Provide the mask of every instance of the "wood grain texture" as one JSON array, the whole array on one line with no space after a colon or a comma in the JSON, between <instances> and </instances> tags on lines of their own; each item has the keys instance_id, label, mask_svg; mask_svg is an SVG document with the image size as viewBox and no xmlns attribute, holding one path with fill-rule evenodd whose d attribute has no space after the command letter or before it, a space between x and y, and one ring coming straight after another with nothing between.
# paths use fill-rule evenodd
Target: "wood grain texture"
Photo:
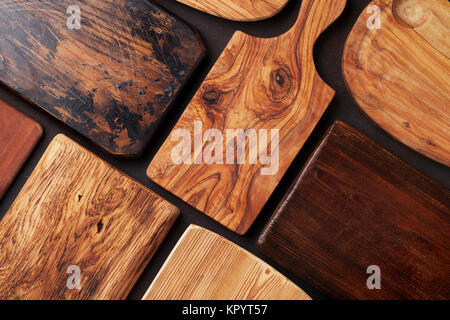
<instances>
[{"instance_id":1,"label":"wood grain texture","mask_svg":"<svg viewBox=\"0 0 450 320\"><path fill-rule=\"evenodd\" d=\"M76 2L81 11L81 30L69 30L66 24L69 17L65 10L75 2L69 0L30 1L14 0L2 0L0 6L0 80L24 97L48 112L113 155L124 157L137 157L142 153L157 125L204 54L204 47L197 33L184 23L147 1L133 0L111 0L105 1L83 0Z\"/></svg>"},{"instance_id":2,"label":"wood grain texture","mask_svg":"<svg viewBox=\"0 0 450 320\"><path fill-rule=\"evenodd\" d=\"M197 226L191 225L179 241L145 295L143 300L310 300L309 296L273 268L235 244L212 232Z\"/></svg>"},{"instance_id":3,"label":"wood grain texture","mask_svg":"<svg viewBox=\"0 0 450 320\"><path fill-rule=\"evenodd\" d=\"M450 166L450 112L448 107L450 99L450 87L444 83L450 83L450 60L413 29L398 23L392 14L392 0L377 0L370 3L381 8L381 29L368 30L366 23L369 15L365 10L358 20L348 38L343 57L343 69L346 82L352 94L362 109L372 120L394 137L415 150L445 165Z\"/></svg>"},{"instance_id":4,"label":"wood grain texture","mask_svg":"<svg viewBox=\"0 0 450 320\"><path fill-rule=\"evenodd\" d=\"M26 161L40 139L43 133L42 127L36 122L15 109L0 99L0 199L1 199Z\"/></svg>"},{"instance_id":5,"label":"wood grain texture","mask_svg":"<svg viewBox=\"0 0 450 320\"><path fill-rule=\"evenodd\" d=\"M393 14L397 21L406 25L413 29L432 45L437 50L443 54L448 58L450 58L450 40L449 36L450 20L450 2L447 0L430 0L426 1L418 0L393 0Z\"/></svg>"},{"instance_id":6,"label":"wood grain texture","mask_svg":"<svg viewBox=\"0 0 450 320\"><path fill-rule=\"evenodd\" d=\"M255 38L240 32L235 33L222 54L176 125L172 133L180 129L187 130L193 135L194 121L201 121L204 130L216 129L224 133L229 129L256 130L279 130L279 169L275 175L262 175L261 170L264 166L260 164L223 165L219 164L187 164L175 165L171 158L172 151L178 142L167 139L149 166L147 173L148 177L202 212L239 234L244 234L252 224L330 103L335 92L320 78L315 69L313 58L313 46L318 36L338 17L345 7L345 0L336 1L324 0L304 0L302 4L299 16L293 28L287 33L276 38L268 39ZM214 143L204 143L203 149L209 145ZM224 145L224 159L227 149ZM251 148L246 140L247 149ZM274 137L268 137L269 142Z\"/></svg>"},{"instance_id":7,"label":"wood grain texture","mask_svg":"<svg viewBox=\"0 0 450 320\"><path fill-rule=\"evenodd\" d=\"M280 12L290 0L176 0L179 2L195 8L204 12L220 17L236 21L256 21L269 18Z\"/></svg>"},{"instance_id":8,"label":"wood grain texture","mask_svg":"<svg viewBox=\"0 0 450 320\"><path fill-rule=\"evenodd\" d=\"M330 130L305 167L259 238L258 245L262 252L290 270L313 286L335 299L450 299L450 281L448 274L450 267L450 191L429 179L348 125L338 122ZM370 275L365 272L370 265L378 265L381 270L381 290L368 290L366 283Z\"/></svg>"},{"instance_id":9,"label":"wood grain texture","mask_svg":"<svg viewBox=\"0 0 450 320\"><path fill-rule=\"evenodd\" d=\"M112 167L65 136L59 135L52 142L16 200L0 224L0 299L124 299L127 295L172 225L178 214L178 209L163 200L146 188ZM81 289L67 289L67 281L70 275L65 273L72 264L81 268Z\"/></svg>"}]
</instances>

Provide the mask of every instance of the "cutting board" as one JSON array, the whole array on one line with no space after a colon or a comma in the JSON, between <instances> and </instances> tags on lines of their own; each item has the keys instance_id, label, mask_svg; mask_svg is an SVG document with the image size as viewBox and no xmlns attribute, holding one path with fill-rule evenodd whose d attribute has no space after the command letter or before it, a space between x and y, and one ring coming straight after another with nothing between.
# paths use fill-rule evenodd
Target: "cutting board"
<instances>
[{"instance_id":1,"label":"cutting board","mask_svg":"<svg viewBox=\"0 0 450 320\"><path fill-rule=\"evenodd\" d=\"M9 187L42 136L43 130L39 124L15 109L0 99L0 200Z\"/></svg>"},{"instance_id":2,"label":"cutting board","mask_svg":"<svg viewBox=\"0 0 450 320\"><path fill-rule=\"evenodd\" d=\"M286 278L264 262L235 244L212 232L192 224L179 241L145 295L143 300L310 300L309 296Z\"/></svg>"},{"instance_id":3,"label":"cutting board","mask_svg":"<svg viewBox=\"0 0 450 320\"><path fill-rule=\"evenodd\" d=\"M187 5L207 13L220 17L236 21L256 21L269 18L280 12L288 2L290 0L176 0L179 2Z\"/></svg>"},{"instance_id":4,"label":"cutting board","mask_svg":"<svg viewBox=\"0 0 450 320\"><path fill-rule=\"evenodd\" d=\"M450 281L448 274L450 267L450 191L434 182L345 123L338 122L329 131L310 159L260 236L257 244L262 252L332 298L337 299L450 299ZM377 278L379 274L379 284L382 289L377 289Z\"/></svg>"},{"instance_id":5,"label":"cutting board","mask_svg":"<svg viewBox=\"0 0 450 320\"><path fill-rule=\"evenodd\" d=\"M42 1L2 0L0 6L0 81L13 89L26 99L37 105L92 141L110 154L123 157L136 157L141 154L163 116L203 56L204 47L197 33L186 24L147 1L129 0L98 1L92 0L56 0ZM80 17L80 30L76 29L78 12ZM77 4L79 11L69 6Z\"/></svg>"},{"instance_id":6,"label":"cutting board","mask_svg":"<svg viewBox=\"0 0 450 320\"><path fill-rule=\"evenodd\" d=\"M345 7L345 0L336 1L326 0L304 0L302 4L299 16L293 28L285 34L273 39L255 38L241 32L236 32L165 142L149 166L147 173L148 177L202 212L239 234L244 234L250 227L269 198L291 163L302 147L334 96L334 91L322 81L315 69L313 58L313 47L318 36L338 17ZM176 153L180 143L191 145L192 140L195 146L186 152L180 152L182 161L178 161ZM242 130L242 143L226 134L228 130ZM258 144L250 142L251 138L245 139L245 133L252 133ZM239 157L238 145L242 147L245 158ZM218 133L223 135L221 140Z\"/></svg>"},{"instance_id":7,"label":"cutting board","mask_svg":"<svg viewBox=\"0 0 450 320\"><path fill-rule=\"evenodd\" d=\"M367 21L374 13L363 12L348 37L343 56L343 70L346 82L354 98L365 113L384 130L405 144L426 156L450 167L450 111L449 107L450 89L446 84L450 83L450 59L438 49L440 44L433 46L432 30L445 23L450 24L450 20L446 21L441 17L444 13L437 16L428 11L423 10L426 19L414 28L392 15L392 0L377 0L370 3L380 8L381 29L371 29L367 28ZM445 37L439 38L450 48L449 26L445 27ZM450 15L450 5L447 1L447 15ZM414 8L405 12L416 12Z\"/></svg>"},{"instance_id":8,"label":"cutting board","mask_svg":"<svg viewBox=\"0 0 450 320\"><path fill-rule=\"evenodd\" d=\"M178 214L178 209L63 135L58 135L52 142L16 200L0 224L0 299L124 299L171 227Z\"/></svg>"}]
</instances>

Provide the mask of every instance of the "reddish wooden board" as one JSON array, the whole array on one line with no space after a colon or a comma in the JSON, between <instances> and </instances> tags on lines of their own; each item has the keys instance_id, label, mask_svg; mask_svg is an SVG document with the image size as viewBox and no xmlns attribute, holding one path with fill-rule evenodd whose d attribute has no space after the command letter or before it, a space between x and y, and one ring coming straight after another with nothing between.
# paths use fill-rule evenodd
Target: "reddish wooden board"
<instances>
[{"instance_id":1,"label":"reddish wooden board","mask_svg":"<svg viewBox=\"0 0 450 320\"><path fill-rule=\"evenodd\" d=\"M37 123L0 99L0 199L1 199L26 161L40 139L43 133L42 127Z\"/></svg>"},{"instance_id":2,"label":"reddish wooden board","mask_svg":"<svg viewBox=\"0 0 450 320\"><path fill-rule=\"evenodd\" d=\"M450 299L450 191L434 182L345 123L338 122L329 131L311 158L259 238L258 245L262 252L331 297L338 299ZM374 265L381 268L381 289L368 290L367 281L372 274L367 274L367 268Z\"/></svg>"}]
</instances>

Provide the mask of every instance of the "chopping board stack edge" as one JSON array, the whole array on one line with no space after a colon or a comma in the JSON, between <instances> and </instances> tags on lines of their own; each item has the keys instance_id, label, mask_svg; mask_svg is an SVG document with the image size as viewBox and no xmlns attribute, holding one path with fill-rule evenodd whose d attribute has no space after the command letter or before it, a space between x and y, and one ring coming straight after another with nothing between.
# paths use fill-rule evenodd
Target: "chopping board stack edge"
<instances>
[{"instance_id":1,"label":"chopping board stack edge","mask_svg":"<svg viewBox=\"0 0 450 320\"><path fill-rule=\"evenodd\" d=\"M450 110L449 106L450 96L450 58L445 54L443 46L450 52L450 2L443 0L418 1L400 0L401 6L397 9L401 18L393 15L393 0L376 0L371 2L368 8L375 6L380 9L379 27L368 28L367 23L373 15L373 11L364 10L348 36L343 55L343 71L345 80L352 95L365 114L393 137L422 154L445 165L450 167ZM435 2L439 3L439 10L427 7ZM416 28L406 24L405 20Z\"/></svg>"},{"instance_id":2,"label":"chopping board stack edge","mask_svg":"<svg viewBox=\"0 0 450 320\"><path fill-rule=\"evenodd\" d=\"M179 213L178 209L65 136L59 134L50 145L10 209L0 223L0 299L40 300L71 299L125 299L134 284L166 235Z\"/></svg>"},{"instance_id":3,"label":"chopping board stack edge","mask_svg":"<svg viewBox=\"0 0 450 320\"><path fill-rule=\"evenodd\" d=\"M43 130L39 124L26 116L2 100L0 100L0 200L6 192L16 176L34 149L36 145L42 136Z\"/></svg>"},{"instance_id":4,"label":"chopping board stack edge","mask_svg":"<svg viewBox=\"0 0 450 320\"><path fill-rule=\"evenodd\" d=\"M204 12L223 18L236 21L256 21L269 18L280 12L290 0L212 0L176 0L179 2L197 9Z\"/></svg>"},{"instance_id":5,"label":"chopping board stack edge","mask_svg":"<svg viewBox=\"0 0 450 320\"><path fill-rule=\"evenodd\" d=\"M255 38L241 32L236 32L179 120L172 132L150 164L147 174L150 179L202 212L239 234L244 234L249 229L332 100L334 92L320 77L316 71L313 59L313 48L317 38L343 12L346 0L303 0L297 21L290 31L276 38L267 39Z\"/></svg>"},{"instance_id":6,"label":"chopping board stack edge","mask_svg":"<svg viewBox=\"0 0 450 320\"><path fill-rule=\"evenodd\" d=\"M145 295L143 300L311 300L308 295L286 278L264 262L235 244L212 232L192 224L186 231L170 255L159 273Z\"/></svg>"},{"instance_id":7,"label":"chopping board stack edge","mask_svg":"<svg viewBox=\"0 0 450 320\"><path fill-rule=\"evenodd\" d=\"M0 81L28 100L46 111L112 155L129 158L141 155L158 124L174 101L181 89L204 56L204 46L197 32L182 21L147 1L135 0L118 0L110 1L82 0L78 1L64 0L39 1L3 0L0 4Z\"/></svg>"},{"instance_id":8,"label":"chopping board stack edge","mask_svg":"<svg viewBox=\"0 0 450 320\"><path fill-rule=\"evenodd\" d=\"M450 267L450 191L425 176L347 124L338 121L328 132L296 180L260 236L257 245L264 254L280 264L328 296L335 299L450 299L450 281L448 274Z\"/></svg>"}]
</instances>

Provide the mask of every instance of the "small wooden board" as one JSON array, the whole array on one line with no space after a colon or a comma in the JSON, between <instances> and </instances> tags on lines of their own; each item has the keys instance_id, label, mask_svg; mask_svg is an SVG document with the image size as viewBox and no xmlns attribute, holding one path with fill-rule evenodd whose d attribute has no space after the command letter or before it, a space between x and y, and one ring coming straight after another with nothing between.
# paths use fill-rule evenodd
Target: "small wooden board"
<instances>
[{"instance_id":1,"label":"small wooden board","mask_svg":"<svg viewBox=\"0 0 450 320\"><path fill-rule=\"evenodd\" d=\"M48 112L113 155L124 157L136 157L141 154L167 109L174 101L181 88L204 55L204 46L197 33L186 24L147 1L135 0L115 0L109 1L87 0L45 0L3 0L0 4L0 81L16 91L22 96ZM77 26L73 17L77 15L77 10L69 7L76 4L79 8L81 29L68 29Z\"/></svg>"},{"instance_id":2,"label":"small wooden board","mask_svg":"<svg viewBox=\"0 0 450 320\"><path fill-rule=\"evenodd\" d=\"M244 234L249 229L332 100L334 92L320 77L315 68L313 57L313 48L317 38L342 12L346 4L346 0L303 0L299 16L293 28L287 33L276 38L268 39L255 38L238 31L233 37L165 142L149 166L147 173L149 178L202 212L239 234ZM253 132L258 137L258 146L249 144L251 139L243 139L245 158L244 164L238 160L237 139L226 136L228 130L241 130L243 137L245 132ZM201 141L182 157L181 164L174 162L174 153L178 148L181 132L195 141ZM209 164L204 155L212 148L219 157ZM223 142L218 139L201 139L209 133L224 134ZM195 126L199 123L204 132L195 133ZM251 152L255 155L255 163L249 160ZM232 160L228 162L228 154L233 154ZM236 148L229 147L233 140ZM265 163L264 158L272 159ZM182 136L185 145L187 139Z\"/></svg>"},{"instance_id":3,"label":"small wooden board","mask_svg":"<svg viewBox=\"0 0 450 320\"><path fill-rule=\"evenodd\" d=\"M391 154L371 140L346 124L338 122L330 130L297 179L286 197L259 238L258 245L262 252L332 298L341 299L450 299L450 279L448 275L450 268L450 191L439 185ZM378 266L381 270L381 290L368 290L367 281L372 274L367 274L368 266Z\"/></svg>"},{"instance_id":4,"label":"small wooden board","mask_svg":"<svg viewBox=\"0 0 450 320\"><path fill-rule=\"evenodd\" d=\"M443 41L450 49L450 21L443 20L445 10L436 16L430 12L422 11L433 20L426 19L414 29L394 17L392 10L392 0L374 0L370 5L379 6L381 28L369 30L366 23L377 11L364 11L356 23L347 40L343 57L343 70L346 82L352 94L363 111L382 128L400 141L424 155L450 167L450 110L449 106L450 96L450 59L442 52L435 48L443 47ZM436 20L435 24L447 23L438 29L445 31L439 42L433 41L432 37L437 28L433 28L430 22ZM446 1L446 15L450 17L450 4ZM406 11L415 12L413 8Z\"/></svg>"},{"instance_id":5,"label":"small wooden board","mask_svg":"<svg viewBox=\"0 0 450 320\"><path fill-rule=\"evenodd\" d=\"M59 134L52 142L13 205L0 223L0 299L124 299L171 227L178 214L178 209L66 137ZM67 284L75 274L67 274L70 266L76 266L81 270L80 289L70 289Z\"/></svg>"},{"instance_id":6,"label":"small wooden board","mask_svg":"<svg viewBox=\"0 0 450 320\"><path fill-rule=\"evenodd\" d=\"M0 199L1 199L26 161L40 139L43 133L42 127L36 122L15 109L0 99Z\"/></svg>"},{"instance_id":7,"label":"small wooden board","mask_svg":"<svg viewBox=\"0 0 450 320\"><path fill-rule=\"evenodd\" d=\"M197 226L191 225L180 240L145 295L143 300L310 300L309 296L290 281L264 262L235 244L212 232Z\"/></svg>"},{"instance_id":8,"label":"small wooden board","mask_svg":"<svg viewBox=\"0 0 450 320\"><path fill-rule=\"evenodd\" d=\"M177 1L207 13L230 20L239 21L256 21L269 18L280 12L290 0L177 0Z\"/></svg>"}]
</instances>

